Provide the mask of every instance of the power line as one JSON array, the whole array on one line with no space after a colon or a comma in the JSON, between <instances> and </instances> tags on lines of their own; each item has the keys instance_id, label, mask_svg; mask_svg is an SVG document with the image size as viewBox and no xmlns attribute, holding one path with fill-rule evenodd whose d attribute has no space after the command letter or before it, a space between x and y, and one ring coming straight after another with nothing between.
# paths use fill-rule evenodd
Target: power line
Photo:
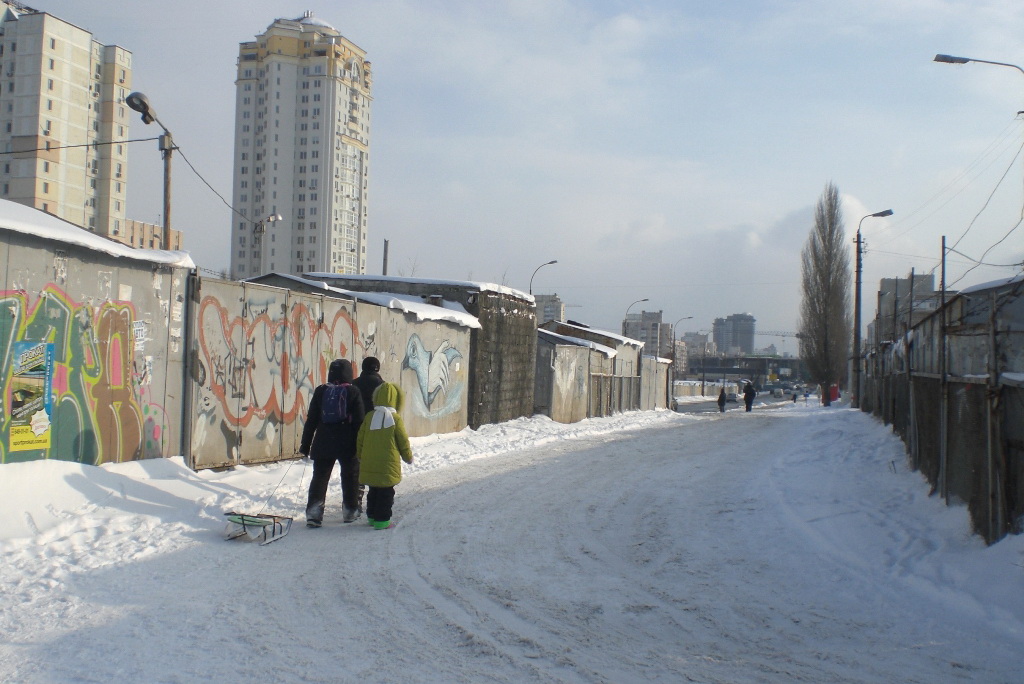
<instances>
[{"instance_id":1,"label":"power line","mask_svg":"<svg viewBox=\"0 0 1024 684\"><path fill-rule=\"evenodd\" d=\"M186 163L196 176L233 212L251 223L255 223L236 209L219 193L212 186L196 169L184 154L179 146L177 149L180 156L184 159Z\"/></svg>"},{"instance_id":2,"label":"power line","mask_svg":"<svg viewBox=\"0 0 1024 684\"><path fill-rule=\"evenodd\" d=\"M986 263L982 261L974 259L971 257L953 248L947 248L947 251L955 253L970 260L970 262L980 266L996 267L1003 268L1014 268L1022 266L1022 262L1018 262L1007 264L998 264Z\"/></svg>"},{"instance_id":3,"label":"power line","mask_svg":"<svg viewBox=\"0 0 1024 684\"><path fill-rule=\"evenodd\" d=\"M996 192L1006 178L1010 170L1016 162L1022 150L1024 150L1024 143L1019 148L990 194L982 206L969 224L967 228L964 232L956 241L952 247L956 247L970 231L974 226L976 221L981 214L988 206Z\"/></svg>"},{"instance_id":4,"label":"power line","mask_svg":"<svg viewBox=\"0 0 1024 684\"><path fill-rule=\"evenodd\" d=\"M1011 147L1011 138L1007 133L1021 121L1015 116L987 147L961 172L938 190L919 207L904 215L903 220L897 222L894 227L898 227L923 210L930 204L942 196L948 198L930 212L901 232L891 235L883 244L888 244L917 228L951 202L968 188L986 170L998 160L998 154L994 157L958 190L950 194L950 190L967 177L970 172L988 157L995 152L1001 153Z\"/></svg>"},{"instance_id":5,"label":"power line","mask_svg":"<svg viewBox=\"0 0 1024 684\"><path fill-rule=\"evenodd\" d=\"M86 143L87 144L63 145L13 151L1 151L0 155L8 155L21 154L31 152L50 151L55 150L88 147L108 146L110 145L126 143L152 141L159 140L159 136L150 138L136 139Z\"/></svg>"},{"instance_id":6,"label":"power line","mask_svg":"<svg viewBox=\"0 0 1024 684\"><path fill-rule=\"evenodd\" d=\"M981 259L985 258L989 252L1005 240L1024 223L1024 217L1022 217L1002 238L988 248L982 255ZM971 260L976 263L970 268L966 270L961 276L948 285L951 286L955 285L966 277L970 273L984 263L980 260ZM966 256L959 252L955 252L962 256ZM947 251L953 251L950 247Z\"/></svg>"}]
</instances>

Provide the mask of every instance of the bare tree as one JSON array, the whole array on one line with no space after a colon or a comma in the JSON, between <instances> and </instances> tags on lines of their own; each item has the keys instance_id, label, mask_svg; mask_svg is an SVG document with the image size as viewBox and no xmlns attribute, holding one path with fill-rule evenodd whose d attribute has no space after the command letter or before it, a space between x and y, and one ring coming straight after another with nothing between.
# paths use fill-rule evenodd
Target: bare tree
<instances>
[{"instance_id":1,"label":"bare tree","mask_svg":"<svg viewBox=\"0 0 1024 684\"><path fill-rule=\"evenodd\" d=\"M829 387L833 384L838 384L844 375L852 328L850 308L851 270L842 219L842 210L838 189L831 181L825 188L816 206L814 226L802 252L802 292L800 334L801 355L813 380L820 386L825 406L831 403Z\"/></svg>"},{"instance_id":2,"label":"bare tree","mask_svg":"<svg viewBox=\"0 0 1024 684\"><path fill-rule=\"evenodd\" d=\"M418 258L414 257L408 259L406 268L400 267L398 270L399 277L414 277L419 269Z\"/></svg>"}]
</instances>

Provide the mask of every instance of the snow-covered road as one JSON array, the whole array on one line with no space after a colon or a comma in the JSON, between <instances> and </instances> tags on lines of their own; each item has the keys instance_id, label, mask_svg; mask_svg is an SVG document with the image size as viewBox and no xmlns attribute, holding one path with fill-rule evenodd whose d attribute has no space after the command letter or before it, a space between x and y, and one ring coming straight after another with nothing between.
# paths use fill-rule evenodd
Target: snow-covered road
<instances>
[{"instance_id":1,"label":"snow-covered road","mask_svg":"<svg viewBox=\"0 0 1024 684\"><path fill-rule=\"evenodd\" d=\"M218 539L220 510L261 504L287 471L285 465L198 476L165 465L158 475L129 465L97 470L108 477L74 486L88 499L48 529L0 543L6 561L0 571L0 680L15 682L362 682L642 682L1019 682L1024 661L1024 544L1016 537L988 549L967 530L965 508L945 508L903 464L902 446L887 430L859 412L784 405L697 418L661 412L564 427L537 418L414 445L422 464L398 488L395 529L379 532L359 523L343 526L336 504L319 531L296 526L287 538L265 547ZM272 503L277 508L301 509L301 464L292 466Z\"/></svg>"}]
</instances>

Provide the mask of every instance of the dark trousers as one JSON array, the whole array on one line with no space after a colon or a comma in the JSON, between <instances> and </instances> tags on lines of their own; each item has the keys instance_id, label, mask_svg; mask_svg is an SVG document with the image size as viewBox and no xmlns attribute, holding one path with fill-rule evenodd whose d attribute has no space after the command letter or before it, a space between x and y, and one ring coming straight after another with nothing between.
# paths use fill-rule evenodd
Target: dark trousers
<instances>
[{"instance_id":1,"label":"dark trousers","mask_svg":"<svg viewBox=\"0 0 1024 684\"><path fill-rule=\"evenodd\" d=\"M375 521L390 521L392 514L395 495L395 487L376 487L368 486L366 513L367 517Z\"/></svg>"},{"instance_id":2,"label":"dark trousers","mask_svg":"<svg viewBox=\"0 0 1024 684\"><path fill-rule=\"evenodd\" d=\"M362 486L358 483L359 463L354 453L332 459L314 459L313 464L313 473L309 486L306 513L307 519L322 521L324 513L326 496L329 484L333 472L335 461L341 464L341 480L344 508L355 509L360 506L362 498Z\"/></svg>"},{"instance_id":3,"label":"dark trousers","mask_svg":"<svg viewBox=\"0 0 1024 684\"><path fill-rule=\"evenodd\" d=\"M750 400L746 400L745 403L746 408L746 412L751 412L752 410L752 404L753 400L752 399Z\"/></svg>"}]
</instances>

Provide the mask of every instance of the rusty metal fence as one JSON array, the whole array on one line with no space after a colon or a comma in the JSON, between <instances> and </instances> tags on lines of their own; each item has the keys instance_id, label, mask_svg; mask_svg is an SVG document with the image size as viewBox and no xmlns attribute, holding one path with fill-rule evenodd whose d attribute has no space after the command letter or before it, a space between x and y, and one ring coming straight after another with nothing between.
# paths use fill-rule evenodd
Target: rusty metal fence
<instances>
[{"instance_id":1,"label":"rusty metal fence","mask_svg":"<svg viewBox=\"0 0 1024 684\"><path fill-rule=\"evenodd\" d=\"M866 376L861 408L889 424L905 443L911 467L920 471L932 486L932 494L939 493L950 503L967 505L975 532L992 544L1007 534L1024 533L1024 389L1009 382L990 387L985 378L949 378L944 386L939 377L926 373L895 373Z\"/></svg>"}]
</instances>

